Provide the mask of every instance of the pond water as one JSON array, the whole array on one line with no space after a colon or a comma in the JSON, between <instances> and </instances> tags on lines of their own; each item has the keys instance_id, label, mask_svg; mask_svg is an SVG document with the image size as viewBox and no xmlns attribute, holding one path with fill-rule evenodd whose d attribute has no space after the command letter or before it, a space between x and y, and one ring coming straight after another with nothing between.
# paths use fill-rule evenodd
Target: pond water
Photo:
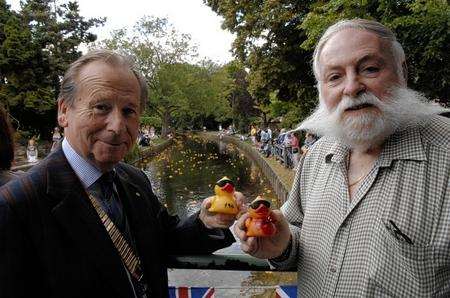
<instances>
[{"instance_id":1,"label":"pond water","mask_svg":"<svg viewBox=\"0 0 450 298\"><path fill-rule=\"evenodd\" d=\"M257 165L246 157L236 146L230 144L210 142L194 135L187 135L182 139L176 140L175 144L150 160L144 160L140 166L148 175L155 193L161 202L168 208L169 212L184 217L190 215L198 210L203 199L214 194L213 188L216 181L225 176L233 180L236 185L236 189L244 193L248 201L252 201L259 194L272 201L272 206L278 209L279 203L273 190ZM274 285L283 284L296 284L296 275L292 273L254 272L238 271L169 269L169 284L173 286L210 286L216 288L216 297L272 297L274 292ZM240 250L238 241L231 249Z\"/></svg>"}]
</instances>

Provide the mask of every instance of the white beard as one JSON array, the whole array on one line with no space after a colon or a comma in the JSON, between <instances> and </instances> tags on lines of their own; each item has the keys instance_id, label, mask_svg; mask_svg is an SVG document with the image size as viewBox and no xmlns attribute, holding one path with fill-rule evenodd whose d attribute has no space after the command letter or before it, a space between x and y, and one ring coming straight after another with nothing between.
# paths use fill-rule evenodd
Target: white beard
<instances>
[{"instance_id":1,"label":"white beard","mask_svg":"<svg viewBox=\"0 0 450 298\"><path fill-rule=\"evenodd\" d=\"M368 91L354 99L345 95L333 111L329 111L325 105L323 98L319 95L320 102L314 113L301 123L297 129L305 130L321 136L330 136L337 139L350 148L355 148L368 149L382 143L391 135L396 132L404 129L409 126L414 125L428 118L432 115L438 114L447 110L440 106L428 102L424 96L417 92L407 88L399 87L394 87L389 91L390 96L382 101ZM355 116L342 116L346 109L359 105L362 104L370 104L379 109L379 112L372 108L366 111L352 112L359 113Z\"/></svg>"}]
</instances>

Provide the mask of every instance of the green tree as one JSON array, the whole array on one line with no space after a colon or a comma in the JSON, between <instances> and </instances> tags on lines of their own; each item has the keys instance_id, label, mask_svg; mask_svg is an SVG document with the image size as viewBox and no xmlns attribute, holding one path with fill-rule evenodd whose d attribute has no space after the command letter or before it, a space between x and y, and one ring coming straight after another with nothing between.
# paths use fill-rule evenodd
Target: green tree
<instances>
[{"instance_id":1,"label":"green tree","mask_svg":"<svg viewBox=\"0 0 450 298\"><path fill-rule=\"evenodd\" d=\"M273 100L297 103L292 107L300 120L311 112L317 102L317 94L310 62L315 44L322 33L328 26L341 19L358 17L375 19L385 24L394 31L405 49L409 67L409 83L411 87L423 92L431 98L438 98L448 105L450 76L448 45L450 41L449 26L450 13L448 1L442 0L413 0L397 1L383 0L379 1L371 0L352 1L348 0L314 1L274 0L240 1L224 0L203 0L211 9L224 18L223 27L236 35L233 45L233 53L249 71L248 78L249 84L248 89L260 108L263 121L270 113Z\"/></svg>"},{"instance_id":2,"label":"green tree","mask_svg":"<svg viewBox=\"0 0 450 298\"><path fill-rule=\"evenodd\" d=\"M59 86L60 80L69 64L79 57L81 53L77 47L82 43L88 43L95 40L96 36L88 32L91 27L100 25L105 21L101 19L92 19L86 20L79 14L78 3L70 2L61 5L52 0L30 0L21 2L21 9L18 13L11 10L4 0L0 0L0 99L7 107L12 115L20 122L22 129L30 130L47 137L55 123L56 115L56 99L59 92Z\"/></svg>"},{"instance_id":3,"label":"green tree","mask_svg":"<svg viewBox=\"0 0 450 298\"><path fill-rule=\"evenodd\" d=\"M186 98L180 95L181 92L179 86L174 86L174 81L184 83L180 76L185 69L184 63L197 55L196 50L191 44L191 38L189 35L180 33L168 22L167 18L159 18L151 16L144 16L135 25L131 31L125 28L117 30L113 32L111 38L102 41L92 46L98 48L107 48L127 54L135 58L137 65L149 84L150 96L148 103L148 108L145 116L152 116L156 114L161 119L162 131L161 135L164 137L167 135L173 113L186 103ZM176 73L180 70L180 74Z\"/></svg>"},{"instance_id":4,"label":"green tree","mask_svg":"<svg viewBox=\"0 0 450 298\"><path fill-rule=\"evenodd\" d=\"M213 10L224 18L223 27L237 35L233 45L233 52L238 59L249 71L247 79L249 83L248 90L256 102L256 105L260 111L261 119L264 126L269 115L270 98L274 93L276 98L283 101L292 101L299 102L301 108L295 111L305 117L310 111L310 107L316 104L316 93L314 80L310 67L310 61L313 51L304 49L299 46L305 41L306 37L303 29L299 27L303 19L309 11L309 5L312 1L260 0L256 1L204 0Z\"/></svg>"},{"instance_id":5,"label":"green tree","mask_svg":"<svg viewBox=\"0 0 450 298\"><path fill-rule=\"evenodd\" d=\"M167 135L170 125L174 124L179 127L188 127L201 126L205 118L210 116L217 117L221 110L224 114L228 113L220 95L224 92L227 82L221 77L219 67L209 61L201 61L197 66L191 62L197 55L196 47L192 44L190 35L180 33L170 24L166 18L161 18L146 16L136 23L133 30L121 29L114 32L111 38L96 44L95 47L104 47L129 54L135 58L138 66L148 82L150 91L147 111L144 117L158 116L161 120L162 129L161 133L163 137Z\"/></svg>"},{"instance_id":6,"label":"green tree","mask_svg":"<svg viewBox=\"0 0 450 298\"><path fill-rule=\"evenodd\" d=\"M232 81L229 85L229 89L227 93L227 97L232 109L232 118L236 128L242 132L248 131L250 125L260 113L259 112L259 107L254 99L248 91L249 82L248 84L248 75L242 63L235 60L227 64L225 68L227 75Z\"/></svg>"}]
</instances>

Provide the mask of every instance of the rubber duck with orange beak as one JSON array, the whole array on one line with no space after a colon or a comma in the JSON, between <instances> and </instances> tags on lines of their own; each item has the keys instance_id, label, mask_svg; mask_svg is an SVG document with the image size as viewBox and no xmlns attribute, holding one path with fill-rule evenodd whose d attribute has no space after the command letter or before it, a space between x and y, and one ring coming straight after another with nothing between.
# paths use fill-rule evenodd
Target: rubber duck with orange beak
<instances>
[{"instance_id":1,"label":"rubber duck with orange beak","mask_svg":"<svg viewBox=\"0 0 450 298\"><path fill-rule=\"evenodd\" d=\"M250 237L264 237L271 236L276 233L276 228L270 215L270 202L262 197L258 196L249 206L248 210L249 214L249 218L246 219L245 224L247 230L246 235Z\"/></svg>"},{"instance_id":2,"label":"rubber duck with orange beak","mask_svg":"<svg viewBox=\"0 0 450 298\"><path fill-rule=\"evenodd\" d=\"M217 182L214 188L215 194L211 202L211 206L207 211L218 213L228 214L235 215L239 212L239 209L236 201L234 197L234 184L228 177L224 177Z\"/></svg>"}]
</instances>

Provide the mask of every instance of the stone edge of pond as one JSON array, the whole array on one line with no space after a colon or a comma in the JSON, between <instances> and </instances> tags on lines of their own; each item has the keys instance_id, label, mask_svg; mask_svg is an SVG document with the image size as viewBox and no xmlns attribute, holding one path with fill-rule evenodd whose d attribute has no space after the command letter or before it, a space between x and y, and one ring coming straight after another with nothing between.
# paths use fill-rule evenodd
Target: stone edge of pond
<instances>
[{"instance_id":1,"label":"stone edge of pond","mask_svg":"<svg viewBox=\"0 0 450 298\"><path fill-rule=\"evenodd\" d=\"M249 144L244 142L233 136L223 135L221 140L233 144L237 146L242 150L251 158L255 161L262 170L265 176L268 180L282 204L287 200L290 189L290 186L287 185L280 180L277 172L261 155L253 146ZM211 132L195 132L199 136L217 142L219 141L219 137L217 133Z\"/></svg>"},{"instance_id":2,"label":"stone edge of pond","mask_svg":"<svg viewBox=\"0 0 450 298\"><path fill-rule=\"evenodd\" d=\"M138 158L132 161L126 163L133 165L145 158L151 156L158 154L163 151L168 147L173 144L174 140L173 139L169 139L167 140L154 146L145 147L144 149L140 150ZM11 167L11 171L26 171L28 170L39 163L40 162L36 162L32 163L29 163L17 166L15 166Z\"/></svg>"},{"instance_id":3,"label":"stone edge of pond","mask_svg":"<svg viewBox=\"0 0 450 298\"><path fill-rule=\"evenodd\" d=\"M156 155L160 153L166 149L174 143L174 139L168 139L163 142L153 146L143 147L139 147L141 148L145 148L139 151L139 157L135 159L132 161L126 162L129 164L134 165L140 161L150 156L152 156Z\"/></svg>"}]
</instances>

